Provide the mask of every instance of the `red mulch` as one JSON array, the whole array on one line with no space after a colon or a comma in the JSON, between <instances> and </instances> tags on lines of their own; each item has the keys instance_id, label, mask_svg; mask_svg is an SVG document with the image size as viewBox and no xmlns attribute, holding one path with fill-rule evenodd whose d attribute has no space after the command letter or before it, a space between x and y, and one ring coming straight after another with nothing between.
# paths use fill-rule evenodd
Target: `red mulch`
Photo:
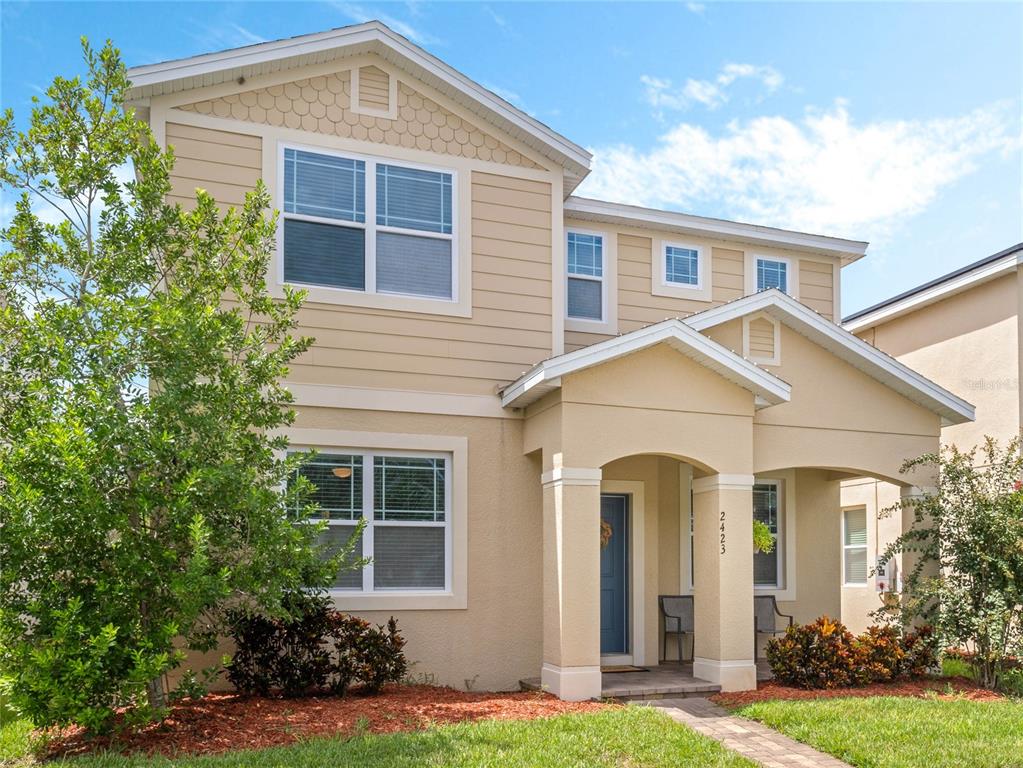
<instances>
[{"instance_id":1,"label":"red mulch","mask_svg":"<svg viewBox=\"0 0 1023 768\"><path fill-rule=\"evenodd\" d=\"M821 690L809 690L787 686L773 681L758 683L758 690L717 694L710 698L716 703L732 708L769 700L807 700L827 698L887 696L922 697L935 695L939 698L964 698L977 701L989 701L1000 700L1004 697L996 692L983 688L967 677L929 678L889 683L877 683L862 687Z\"/></svg>"},{"instance_id":2,"label":"red mulch","mask_svg":"<svg viewBox=\"0 0 1023 768\"><path fill-rule=\"evenodd\" d=\"M568 713L597 711L610 705L594 702L565 702L543 692L473 693L426 685L391 685L375 696L361 695L356 691L344 698L323 696L294 699L273 699L226 694L211 694L200 700L182 702L173 706L168 718L134 733L125 733L116 740L85 738L80 729L67 729L50 737L47 757L70 756L111 749L127 753L160 754L170 757L182 754L208 754L285 745L310 737L421 730L431 725L488 719L533 719Z\"/></svg>"}]
</instances>

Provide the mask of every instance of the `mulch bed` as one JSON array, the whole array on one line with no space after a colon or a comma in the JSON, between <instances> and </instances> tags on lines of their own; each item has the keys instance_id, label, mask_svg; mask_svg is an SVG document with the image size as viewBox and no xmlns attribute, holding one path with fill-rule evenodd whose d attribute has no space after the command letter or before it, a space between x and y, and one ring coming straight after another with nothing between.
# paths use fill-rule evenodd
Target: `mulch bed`
<instances>
[{"instance_id":1,"label":"mulch bed","mask_svg":"<svg viewBox=\"0 0 1023 768\"><path fill-rule=\"evenodd\" d=\"M421 730L433 725L488 719L534 719L567 713L594 712L610 706L599 702L565 702L543 692L473 693L442 687L419 685L390 685L377 696L360 695L357 690L346 697L311 697L296 699L274 699L226 694L211 694L199 700L182 702L173 706L169 718L136 732L122 734L118 739L86 738L78 728L51 734L46 757L72 756L110 749L126 753L161 754L170 757L186 754L209 754L286 745L314 736L347 736L357 733L385 733Z\"/></svg>"},{"instance_id":2,"label":"mulch bed","mask_svg":"<svg viewBox=\"0 0 1023 768\"><path fill-rule=\"evenodd\" d=\"M1002 695L982 687L966 677L949 677L945 678L929 678L889 683L878 683L860 687L822 690L809 690L787 686L773 681L759 683L757 690L716 694L710 698L716 703L729 708L735 708L758 702L773 700L806 700L834 698L887 696L919 697L936 696L940 698L964 698L977 701L992 701L1004 699Z\"/></svg>"}]
</instances>

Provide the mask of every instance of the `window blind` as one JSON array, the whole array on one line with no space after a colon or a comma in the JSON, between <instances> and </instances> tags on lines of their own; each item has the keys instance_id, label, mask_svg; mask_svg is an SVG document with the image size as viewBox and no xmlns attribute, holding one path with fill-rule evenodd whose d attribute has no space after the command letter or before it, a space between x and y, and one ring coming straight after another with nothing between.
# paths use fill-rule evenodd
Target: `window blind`
<instances>
[{"instance_id":1,"label":"window blind","mask_svg":"<svg viewBox=\"0 0 1023 768\"><path fill-rule=\"evenodd\" d=\"M696 250L667 245L665 254L666 264L665 278L667 282L689 285L698 285L699 281L698 268L698 254Z\"/></svg>"},{"instance_id":2,"label":"window blind","mask_svg":"<svg viewBox=\"0 0 1023 768\"><path fill-rule=\"evenodd\" d=\"M415 236L379 231L376 242L377 290L383 292L447 298L452 298L452 244L450 240Z\"/></svg>"},{"instance_id":3,"label":"window blind","mask_svg":"<svg viewBox=\"0 0 1023 768\"><path fill-rule=\"evenodd\" d=\"M602 320L602 282L594 280L581 279L569 277L567 288L567 313L569 317L585 319Z\"/></svg>"},{"instance_id":4,"label":"window blind","mask_svg":"<svg viewBox=\"0 0 1023 768\"><path fill-rule=\"evenodd\" d=\"M286 282L302 283L360 290L365 290L365 230L284 218L284 278Z\"/></svg>"}]
</instances>

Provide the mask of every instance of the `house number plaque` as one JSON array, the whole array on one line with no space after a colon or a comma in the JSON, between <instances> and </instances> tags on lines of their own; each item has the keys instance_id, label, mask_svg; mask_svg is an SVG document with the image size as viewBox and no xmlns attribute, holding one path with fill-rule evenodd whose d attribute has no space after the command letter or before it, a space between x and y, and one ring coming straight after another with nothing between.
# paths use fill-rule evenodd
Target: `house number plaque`
<instances>
[{"instance_id":1,"label":"house number plaque","mask_svg":"<svg viewBox=\"0 0 1023 768\"><path fill-rule=\"evenodd\" d=\"M720 511L720 554L723 555L726 553L726 545L725 522L725 511Z\"/></svg>"}]
</instances>

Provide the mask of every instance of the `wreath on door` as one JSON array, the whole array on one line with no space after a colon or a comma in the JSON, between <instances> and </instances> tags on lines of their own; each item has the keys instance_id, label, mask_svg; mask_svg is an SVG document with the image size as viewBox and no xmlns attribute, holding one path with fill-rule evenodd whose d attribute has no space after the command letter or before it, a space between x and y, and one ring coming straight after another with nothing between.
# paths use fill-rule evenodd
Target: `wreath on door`
<instances>
[{"instance_id":1,"label":"wreath on door","mask_svg":"<svg viewBox=\"0 0 1023 768\"><path fill-rule=\"evenodd\" d=\"M607 521L602 519L600 525L600 546L602 550L607 547L613 534L613 528Z\"/></svg>"}]
</instances>

